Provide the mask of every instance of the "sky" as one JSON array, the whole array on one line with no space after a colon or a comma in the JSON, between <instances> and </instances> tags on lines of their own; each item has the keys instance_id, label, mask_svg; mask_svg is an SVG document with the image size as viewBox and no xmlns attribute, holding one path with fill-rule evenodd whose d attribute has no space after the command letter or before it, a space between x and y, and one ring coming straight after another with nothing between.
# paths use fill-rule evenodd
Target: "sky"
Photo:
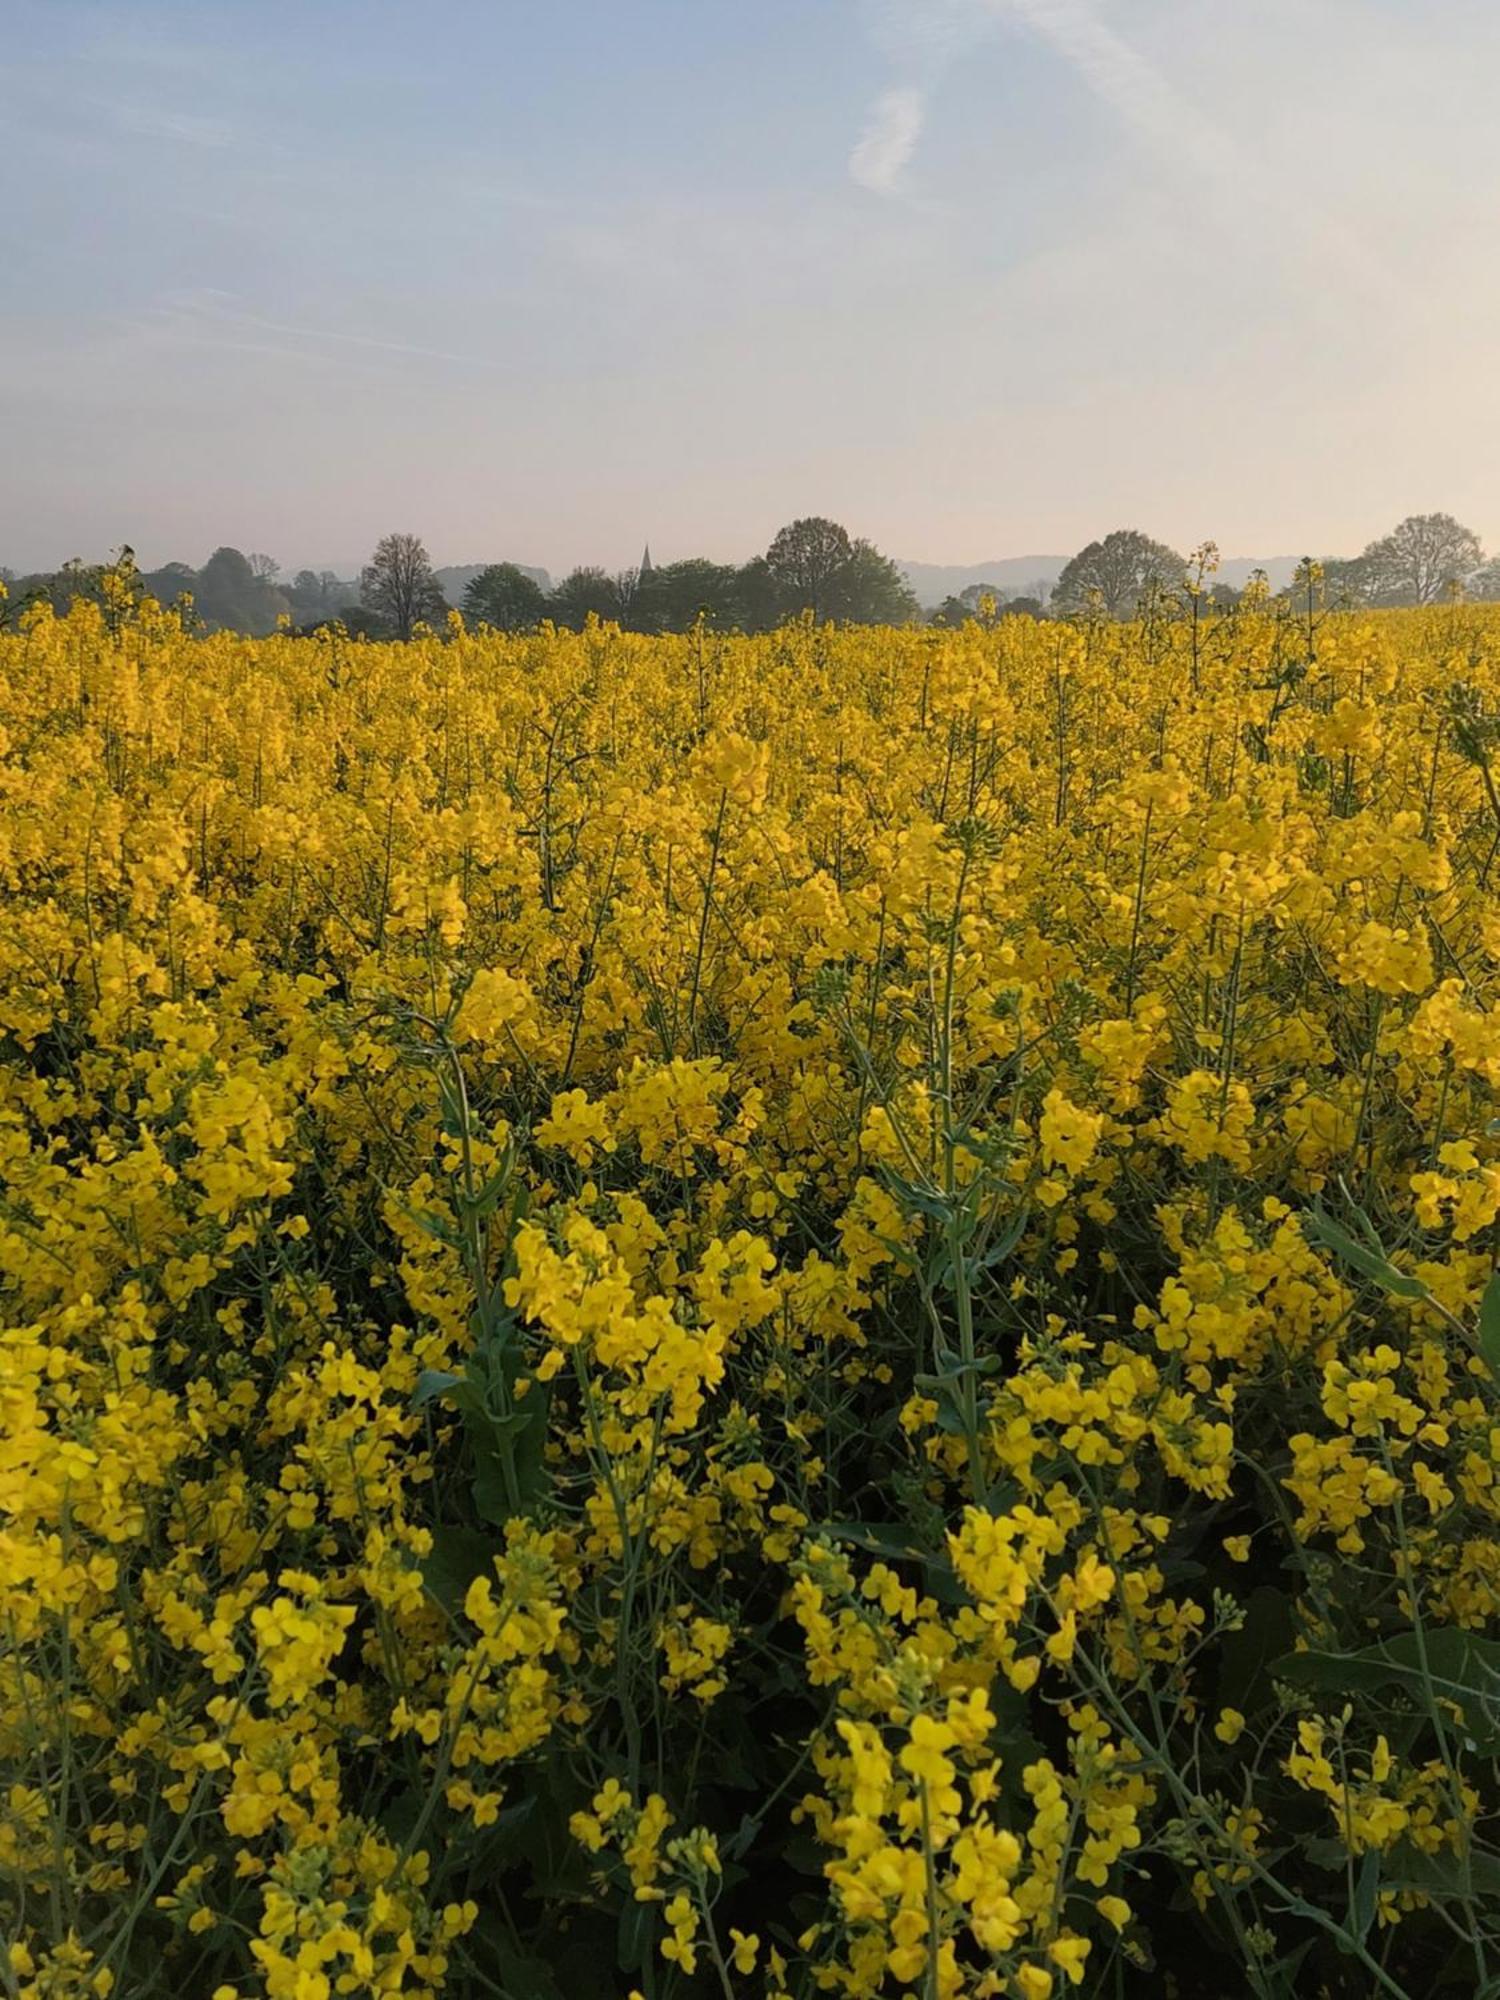
<instances>
[{"instance_id":1,"label":"sky","mask_svg":"<svg viewBox=\"0 0 1500 2000\"><path fill-rule=\"evenodd\" d=\"M1500 7L1494 0L524 0L0 0L0 563L21 571L132 542L144 564L202 561L219 542L347 571L387 529L420 532L437 562L629 563L640 554L744 559L796 514L829 513L897 557L956 563L1072 549L1118 525L1136 526L1184 549L1212 537L1227 554L1352 553L1407 512L1447 509L1499 545Z\"/></svg>"}]
</instances>

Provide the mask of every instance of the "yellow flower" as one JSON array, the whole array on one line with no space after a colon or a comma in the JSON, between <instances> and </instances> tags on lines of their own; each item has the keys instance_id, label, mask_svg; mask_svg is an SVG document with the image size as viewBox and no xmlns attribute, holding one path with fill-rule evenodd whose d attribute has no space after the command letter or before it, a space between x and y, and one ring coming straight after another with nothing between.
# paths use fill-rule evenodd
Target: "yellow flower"
<instances>
[{"instance_id":1,"label":"yellow flower","mask_svg":"<svg viewBox=\"0 0 1500 2000\"><path fill-rule=\"evenodd\" d=\"M1048 1955L1063 1971L1070 1982L1075 1985L1081 1984L1087 1959L1091 1948L1089 1940L1064 1934L1048 1946Z\"/></svg>"},{"instance_id":2,"label":"yellow flower","mask_svg":"<svg viewBox=\"0 0 1500 2000\"><path fill-rule=\"evenodd\" d=\"M732 1943L731 1960L736 1970L743 1974L749 1974L754 1971L761 1940L756 1933L746 1934L731 1926L728 1933Z\"/></svg>"}]
</instances>

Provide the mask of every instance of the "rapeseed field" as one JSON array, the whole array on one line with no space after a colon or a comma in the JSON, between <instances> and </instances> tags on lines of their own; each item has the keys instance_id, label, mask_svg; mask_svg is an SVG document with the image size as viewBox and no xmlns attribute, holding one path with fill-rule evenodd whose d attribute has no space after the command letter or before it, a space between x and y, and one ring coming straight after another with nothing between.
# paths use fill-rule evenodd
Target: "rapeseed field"
<instances>
[{"instance_id":1,"label":"rapeseed field","mask_svg":"<svg viewBox=\"0 0 1500 2000\"><path fill-rule=\"evenodd\" d=\"M0 1988L15 2000L502 1995L514 2000L1393 1994L1500 1992L1500 1286L1500 612L1474 607L1324 616L1268 601L934 631L793 625L761 637L435 631L402 646L319 635L200 638L121 588L64 616L28 610L0 640Z\"/></svg>"}]
</instances>

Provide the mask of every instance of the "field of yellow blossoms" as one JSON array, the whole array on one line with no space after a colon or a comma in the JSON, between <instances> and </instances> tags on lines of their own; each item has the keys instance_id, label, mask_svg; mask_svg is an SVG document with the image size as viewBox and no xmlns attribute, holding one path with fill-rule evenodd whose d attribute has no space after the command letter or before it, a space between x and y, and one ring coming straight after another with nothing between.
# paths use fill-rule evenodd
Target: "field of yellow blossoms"
<instances>
[{"instance_id":1,"label":"field of yellow blossoms","mask_svg":"<svg viewBox=\"0 0 1500 2000\"><path fill-rule=\"evenodd\" d=\"M1500 1285L1500 613L1473 607L1311 618L1253 597L1235 613L893 631L796 626L759 638L437 632L400 647L322 635L201 639L122 592L63 617L28 609L0 635L0 1991L15 2000L508 1996L508 2000L994 1996L1471 1995L1500 1993Z\"/></svg>"}]
</instances>

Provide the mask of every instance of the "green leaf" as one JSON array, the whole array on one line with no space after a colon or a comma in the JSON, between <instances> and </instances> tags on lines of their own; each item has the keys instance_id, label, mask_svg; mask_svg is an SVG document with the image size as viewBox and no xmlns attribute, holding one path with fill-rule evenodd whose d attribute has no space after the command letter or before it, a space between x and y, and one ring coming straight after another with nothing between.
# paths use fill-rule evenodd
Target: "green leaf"
<instances>
[{"instance_id":1,"label":"green leaf","mask_svg":"<svg viewBox=\"0 0 1500 2000\"><path fill-rule=\"evenodd\" d=\"M545 1473L544 1451L547 1423L548 1397L543 1385L534 1385L524 1403L500 1417L486 1410L469 1425L476 1463L474 1490L476 1507L482 1518L501 1526L538 1496Z\"/></svg>"},{"instance_id":2,"label":"green leaf","mask_svg":"<svg viewBox=\"0 0 1500 2000\"><path fill-rule=\"evenodd\" d=\"M919 1260L910 1247L885 1237L872 1229L871 1233L901 1267L914 1271L919 1268Z\"/></svg>"},{"instance_id":3,"label":"green leaf","mask_svg":"<svg viewBox=\"0 0 1500 2000\"><path fill-rule=\"evenodd\" d=\"M461 1240L453 1224L444 1217L406 1207L403 1211L407 1218L425 1233L450 1248L457 1249L461 1248Z\"/></svg>"},{"instance_id":4,"label":"green leaf","mask_svg":"<svg viewBox=\"0 0 1500 2000\"><path fill-rule=\"evenodd\" d=\"M1270 1991L1286 1994L1293 1994L1298 1990L1295 1981L1304 1960L1314 1948L1317 1939L1307 1938L1290 1952L1274 1963L1270 1968L1273 1978L1268 1987Z\"/></svg>"},{"instance_id":5,"label":"green leaf","mask_svg":"<svg viewBox=\"0 0 1500 2000\"><path fill-rule=\"evenodd\" d=\"M419 1376L411 1401L412 1410L419 1410L438 1398L446 1396L461 1385L462 1378L450 1372L426 1368Z\"/></svg>"},{"instance_id":6,"label":"green leaf","mask_svg":"<svg viewBox=\"0 0 1500 2000\"><path fill-rule=\"evenodd\" d=\"M1375 1915L1381 1871L1381 1856L1379 1850L1372 1849L1365 1854L1355 1886L1350 1919L1356 1937L1362 1942L1368 1934Z\"/></svg>"},{"instance_id":7,"label":"green leaf","mask_svg":"<svg viewBox=\"0 0 1500 2000\"><path fill-rule=\"evenodd\" d=\"M1465 1870L1454 1855L1446 1850L1432 1855L1402 1842L1387 1854L1385 1888L1393 1891L1414 1890L1434 1899L1457 1900L1471 1893L1464 1880ZM1468 1863L1473 1895L1491 1902L1500 1898L1500 1856L1486 1849L1472 1850Z\"/></svg>"},{"instance_id":8,"label":"green leaf","mask_svg":"<svg viewBox=\"0 0 1500 2000\"><path fill-rule=\"evenodd\" d=\"M470 1585L478 1575L488 1572L498 1547L493 1537L480 1531L459 1526L446 1526L433 1531L432 1549L421 1565L423 1582L430 1595L452 1615L457 1616Z\"/></svg>"},{"instance_id":9,"label":"green leaf","mask_svg":"<svg viewBox=\"0 0 1500 2000\"><path fill-rule=\"evenodd\" d=\"M1022 1205L1002 1233L977 1261L974 1267L976 1271L987 1271L1006 1261L1017 1248L1024 1234L1030 1218L1029 1207Z\"/></svg>"},{"instance_id":10,"label":"green leaf","mask_svg":"<svg viewBox=\"0 0 1500 2000\"><path fill-rule=\"evenodd\" d=\"M1250 1715L1271 1695L1269 1665L1290 1649L1296 1631L1291 1600L1284 1591L1265 1583L1253 1589L1243 1605L1244 1619L1239 1629L1225 1634L1221 1644L1221 1670L1217 1696L1220 1706L1231 1706Z\"/></svg>"},{"instance_id":11,"label":"green leaf","mask_svg":"<svg viewBox=\"0 0 1500 2000\"><path fill-rule=\"evenodd\" d=\"M484 1935L484 1943L493 1960L501 1985L497 1990L502 1991L508 2000L563 2000L563 1991L556 1982L553 1969L547 1961L516 1946L505 1932L498 1916L494 1916Z\"/></svg>"},{"instance_id":12,"label":"green leaf","mask_svg":"<svg viewBox=\"0 0 1500 2000\"><path fill-rule=\"evenodd\" d=\"M1428 1288L1423 1281L1399 1270L1381 1253L1357 1241L1322 1211L1316 1210L1304 1212L1302 1219L1304 1232L1311 1242L1332 1252L1339 1260L1395 1297L1415 1300L1429 1297Z\"/></svg>"},{"instance_id":13,"label":"green leaf","mask_svg":"<svg viewBox=\"0 0 1500 2000\"><path fill-rule=\"evenodd\" d=\"M621 1969L628 1972L638 1971L644 1966L650 1953L654 1923L654 1906L648 1902L639 1902L633 1898L621 1907L618 1932L618 1963Z\"/></svg>"},{"instance_id":14,"label":"green leaf","mask_svg":"<svg viewBox=\"0 0 1500 2000\"><path fill-rule=\"evenodd\" d=\"M887 1169L882 1176L890 1190L902 1204L932 1220L946 1224L953 1212L954 1202L941 1189L922 1187Z\"/></svg>"},{"instance_id":15,"label":"green leaf","mask_svg":"<svg viewBox=\"0 0 1500 2000\"><path fill-rule=\"evenodd\" d=\"M547 1478L545 1455L551 1392L550 1385L533 1381L523 1406L530 1420L515 1443L515 1459L518 1484L523 1505L530 1505L541 1493Z\"/></svg>"},{"instance_id":16,"label":"green leaf","mask_svg":"<svg viewBox=\"0 0 1500 2000\"><path fill-rule=\"evenodd\" d=\"M751 1850L763 1824L762 1817L745 1813L741 1818L739 1826L730 1834L719 1841L719 1851L722 1859L727 1860L745 1855Z\"/></svg>"},{"instance_id":17,"label":"green leaf","mask_svg":"<svg viewBox=\"0 0 1500 2000\"><path fill-rule=\"evenodd\" d=\"M1453 1627L1438 1627L1424 1634L1426 1671L1416 1631L1404 1631L1356 1652L1344 1653L1314 1649L1285 1655L1268 1669L1276 1679L1318 1694L1376 1693L1394 1687L1423 1702L1429 1695L1462 1706L1468 1733L1483 1752L1500 1746L1500 1643Z\"/></svg>"},{"instance_id":18,"label":"green leaf","mask_svg":"<svg viewBox=\"0 0 1500 2000\"><path fill-rule=\"evenodd\" d=\"M822 1524L824 1532L835 1538L891 1560L906 1560L927 1563L946 1560L901 1535L895 1527L856 1521L836 1520Z\"/></svg>"},{"instance_id":19,"label":"green leaf","mask_svg":"<svg viewBox=\"0 0 1500 2000\"><path fill-rule=\"evenodd\" d=\"M965 1376L987 1377L998 1373L1004 1366L1003 1358L995 1354L988 1354L967 1362L955 1360L939 1373L918 1372L913 1375L914 1384L934 1394L954 1393Z\"/></svg>"},{"instance_id":20,"label":"green leaf","mask_svg":"<svg viewBox=\"0 0 1500 2000\"><path fill-rule=\"evenodd\" d=\"M835 1521L821 1524L825 1533L890 1561L909 1561L921 1564L925 1572L922 1588L940 1602L954 1605L965 1601L946 1552L925 1548L891 1526L853 1521Z\"/></svg>"},{"instance_id":21,"label":"green leaf","mask_svg":"<svg viewBox=\"0 0 1500 2000\"><path fill-rule=\"evenodd\" d=\"M1496 1271L1488 1282L1481 1302L1478 1327L1478 1344L1480 1355L1494 1378L1500 1382L1500 1271Z\"/></svg>"},{"instance_id":22,"label":"green leaf","mask_svg":"<svg viewBox=\"0 0 1500 2000\"><path fill-rule=\"evenodd\" d=\"M412 1399L412 1409L420 1409L440 1398L445 1400L469 1422L483 1413L484 1401L481 1387L469 1374L459 1375L437 1370L424 1370L419 1377Z\"/></svg>"}]
</instances>

